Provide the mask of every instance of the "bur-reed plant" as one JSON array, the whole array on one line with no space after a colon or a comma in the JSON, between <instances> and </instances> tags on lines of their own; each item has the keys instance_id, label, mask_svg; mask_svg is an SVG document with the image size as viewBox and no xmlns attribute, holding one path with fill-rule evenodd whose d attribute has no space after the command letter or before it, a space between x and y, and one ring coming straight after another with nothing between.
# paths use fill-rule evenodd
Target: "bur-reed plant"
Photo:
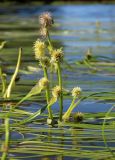
<instances>
[{"instance_id":1,"label":"bur-reed plant","mask_svg":"<svg viewBox=\"0 0 115 160\"><path fill-rule=\"evenodd\" d=\"M81 88L79 87L75 87L72 91L72 95L73 99L68 109L64 115L63 114L63 87L62 68L63 60L64 56L64 52L62 47L58 48L54 48L53 44L53 40L51 38L50 33L50 29L51 29L54 22L52 15L48 12L45 12L39 16L40 31L41 39L39 38L36 40L33 47L36 61L38 61L40 66L42 67L43 72L43 76L30 91L27 95L20 100L16 105L12 107L13 109L17 107L23 102L33 96L39 94L44 90L45 90L46 94L46 99L47 105L43 107L45 108L40 110L39 110L34 114L27 118L27 122L26 119L23 123L28 122L34 118L39 115L47 108L48 112L48 119L53 120L53 118L52 105L58 101L59 100L60 109L59 112L59 118L58 116L59 121L69 119L71 113L74 108L79 104L81 100L78 98L80 98ZM0 74L2 82L2 86L3 97L6 99L10 98L12 89L15 83L15 80L18 73L21 60L22 49L20 48L19 50L19 54L16 68L9 84L6 88L5 82L2 71L2 69L0 69ZM52 88L51 88L50 84L51 82L49 77L50 77L51 72L54 67L57 73L57 78L58 84Z\"/></svg>"},{"instance_id":2,"label":"bur-reed plant","mask_svg":"<svg viewBox=\"0 0 115 160\"><path fill-rule=\"evenodd\" d=\"M62 65L64 54L62 47L58 48L54 48L51 38L50 34L50 30L54 22L52 15L48 12L45 12L39 16L40 31L40 35L41 35L43 40L39 39L36 41L34 45L35 59L39 61L39 62L42 67L44 74L44 78L45 76L48 80L50 76L48 74L53 69L51 68L55 68L57 72L58 82L57 86L54 86L53 90L51 89L49 84L46 89L46 93L47 107L49 115L48 117L49 119L53 119L53 115L52 113L51 106L59 99L60 108L59 115L59 121L62 121L62 115L63 117L63 119L68 118L69 118L70 114L77 104L76 102L75 104L76 99L80 97L72 96L74 97L72 102L69 108L65 114L63 115L63 88L62 69ZM78 92L81 92L81 90L78 86L77 88L77 92L76 94L80 94ZM50 92L50 91L52 90L52 98ZM50 54L46 54L46 51L50 52L48 53ZM74 88L73 91L74 92L76 88ZM51 70L47 70L50 68ZM49 83L50 85L50 81L49 79ZM74 94L76 93L72 93Z\"/></svg>"},{"instance_id":3,"label":"bur-reed plant","mask_svg":"<svg viewBox=\"0 0 115 160\"><path fill-rule=\"evenodd\" d=\"M14 111L13 109L17 107L23 102L28 99L32 96L39 94L44 90L46 93L46 100L47 104L39 110L37 112L29 114L30 116L19 122L11 124L13 126L20 125L31 122L31 121L39 115L40 115L45 111L46 107L48 111L48 119L47 123L50 124L54 124L51 122L55 119L54 118L52 110L52 105L58 101L59 99L60 104L60 108L59 115L58 120L59 118L59 122L63 120L64 121L68 120L73 110L79 103L87 98L100 93L96 93L86 96L82 96L81 91L82 93L82 89L79 87L74 87L71 92L72 96L72 101L70 105L65 113L63 113L63 86L62 69L62 65L64 54L63 49L61 48L54 48L53 45L53 40L51 40L50 35L50 27L51 29L53 23L53 19L50 13L46 12L48 13L43 13L40 17L39 22L40 20L40 34L45 38L41 39L37 39L34 45L35 58L39 63L42 68L44 76L40 80L39 79L35 85L26 96L19 101L16 105L10 107L9 111L6 112L6 116L4 118L4 124L5 138L4 142L2 146L2 155L1 159L4 160L8 159L9 146L10 136L10 113ZM20 64L21 62L22 50L21 47L19 50L19 54L17 64L13 76L12 76L8 86L7 85L5 75L2 70L2 68L0 65L0 76L2 84L2 92L4 100L10 99L13 87L15 84L15 80L17 75L19 71ZM55 66L57 72L58 82L56 85L51 88L50 83L51 83L50 78L49 80L51 69ZM83 114L79 112L77 113L79 114L74 114L74 117L75 121L80 122L83 118ZM102 134L106 148L107 146L108 148L104 134L105 120L104 118L104 120L102 130ZM106 116L107 118L107 116L112 109L111 109Z\"/></svg>"}]
</instances>

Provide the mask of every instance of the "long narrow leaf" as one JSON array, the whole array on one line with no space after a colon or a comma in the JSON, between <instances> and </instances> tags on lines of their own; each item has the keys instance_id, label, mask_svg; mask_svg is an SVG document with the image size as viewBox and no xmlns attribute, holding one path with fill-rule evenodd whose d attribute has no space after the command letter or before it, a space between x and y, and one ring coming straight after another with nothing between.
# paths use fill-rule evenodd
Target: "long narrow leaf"
<instances>
[{"instance_id":1,"label":"long narrow leaf","mask_svg":"<svg viewBox=\"0 0 115 160\"><path fill-rule=\"evenodd\" d=\"M18 73L21 61L22 52L22 48L19 48L19 53L16 67L15 71L12 77L7 89L4 95L4 98L9 98L11 93L12 88L15 82L16 77Z\"/></svg>"}]
</instances>

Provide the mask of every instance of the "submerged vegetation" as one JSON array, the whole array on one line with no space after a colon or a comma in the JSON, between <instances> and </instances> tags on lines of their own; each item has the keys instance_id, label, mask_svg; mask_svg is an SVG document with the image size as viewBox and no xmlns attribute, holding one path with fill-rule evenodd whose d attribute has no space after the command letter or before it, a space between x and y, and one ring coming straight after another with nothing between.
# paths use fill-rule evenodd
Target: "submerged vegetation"
<instances>
[{"instance_id":1,"label":"submerged vegetation","mask_svg":"<svg viewBox=\"0 0 115 160\"><path fill-rule=\"evenodd\" d=\"M105 98L108 97L110 101L114 99L114 92L97 92L88 94L83 91L79 86L76 86L70 91L64 87L63 75L64 63L69 64L64 61L64 52L62 46L56 48L50 35L50 32L53 26L54 22L52 15L48 11L39 16L40 30L40 37L34 43L33 49L34 51L36 62L43 71L43 75L27 94L23 96L19 101L19 98L13 100L11 97L12 93L12 89L15 88L16 82L20 69L20 65L22 61L23 50L19 47L19 53L17 62L15 70L8 84L7 74L4 70L2 63L0 65L1 91L1 102L0 123L1 151L0 155L2 160L11 159L21 159L42 157L49 156L55 156L60 160L64 157L68 156L73 157L77 157L81 159L114 159L114 153L115 147L110 148L107 143L113 143L115 139L113 130L114 126L114 112L111 113L115 106L114 104L109 111L105 115L104 113L92 114L77 112L72 113L75 107L77 107L81 102L93 97L100 98L99 100L107 99ZM99 68L97 68L97 65L104 65L103 63L99 63L101 58L106 58L104 57L96 57L92 55L91 49L88 50L83 60L75 63L79 66L81 65L87 67L94 72L98 72ZM23 110L21 105L26 102L31 98L35 96L39 96L43 97L45 92L45 99L43 98L44 103L42 107L37 109L37 111L33 113L28 111ZM63 110L65 105L64 100L68 96L72 98L71 102L66 111ZM89 142L93 144L93 140L96 144L97 142L101 143L105 142L103 146L94 146L89 146ZM55 113L53 110L53 106L59 101L59 107L58 112ZM13 139L14 132L18 135L19 139ZM92 154L91 149L89 149L93 147L97 154ZM6 42L2 42L0 47L1 51ZM66 148L63 144L63 139L67 143ZM106 128L110 134L103 132ZM105 138L111 135L111 139L107 140ZM81 151L79 148L82 143L83 145ZM58 145L58 139L62 142ZM53 83L54 79L53 79L55 75L55 84ZM99 135L96 133L100 131ZM95 136L92 139L91 136ZM46 138L49 141L45 141ZM93 128L95 130L90 130ZM100 151L103 150L103 153Z\"/></svg>"}]
</instances>

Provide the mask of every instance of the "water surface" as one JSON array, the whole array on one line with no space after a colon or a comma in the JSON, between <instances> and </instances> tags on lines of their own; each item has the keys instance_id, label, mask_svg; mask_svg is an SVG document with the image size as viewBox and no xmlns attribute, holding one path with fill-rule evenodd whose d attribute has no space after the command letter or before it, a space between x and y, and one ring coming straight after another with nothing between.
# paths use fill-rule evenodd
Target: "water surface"
<instances>
[{"instance_id":1,"label":"water surface","mask_svg":"<svg viewBox=\"0 0 115 160\"><path fill-rule=\"evenodd\" d=\"M41 70L38 70L38 63L34 60L33 44L39 36L39 32L38 15L45 11L49 11L53 14L55 21L54 27L51 32L51 37L53 40L55 47L63 47L65 59L70 66L70 68L64 63L63 73L64 83L64 87L70 90L75 86L80 86L82 89L85 95L95 92L114 92L115 84L115 71L114 67L115 53L115 5L102 5L98 4L96 5L73 5L51 6L20 6L0 7L0 35L0 41L7 41L5 48L0 53L1 62L7 69L9 79L14 69L16 63L19 47L23 47L23 54L20 75L20 79L16 86L15 90L13 92L13 96L26 94L30 89L43 74ZM77 127L77 124L74 124L75 128L70 126L62 128L54 128L50 129L47 125L44 125L45 131L41 123L34 122L36 123L21 129L20 127L19 132L12 133L13 141L13 147L10 152L10 157L17 157L20 159L32 159L27 156L32 156L34 160L43 159L62 160L78 159L82 160L93 159L112 159L110 152L106 152L101 134L101 128L97 123L97 129L93 129L88 126L86 128L82 128ZM104 98L102 96L82 102L74 111L80 111L86 113L92 113L105 112L113 105L114 101L112 97ZM78 65L78 62L82 61L88 48L91 48L93 56L105 56L107 59L101 59L101 62L107 62L112 63L111 67L106 66L96 65L98 69L96 72L84 65ZM28 102L24 107L22 104L21 108L34 113L42 105L44 105L44 101L41 103L39 95L34 102ZM114 141L113 130L110 128L106 134L107 137L112 137L109 142L109 146L114 148ZM65 96L64 107L65 112L71 102L71 98ZM55 112L59 111L58 102L53 107ZM29 67L34 67L34 70L30 71ZM23 135L27 141L23 143ZM97 155L93 155L94 149L97 153Z\"/></svg>"}]
</instances>

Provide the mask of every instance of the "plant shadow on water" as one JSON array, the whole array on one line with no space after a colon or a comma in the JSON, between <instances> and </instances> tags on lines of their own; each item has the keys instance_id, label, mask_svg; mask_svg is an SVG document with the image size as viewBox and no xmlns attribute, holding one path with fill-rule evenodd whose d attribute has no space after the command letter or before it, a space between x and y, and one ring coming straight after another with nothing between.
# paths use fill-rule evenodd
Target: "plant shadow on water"
<instances>
[{"instance_id":1,"label":"plant shadow on water","mask_svg":"<svg viewBox=\"0 0 115 160\"><path fill-rule=\"evenodd\" d=\"M12 92L11 99L4 100L0 92L0 145L3 143L5 138L5 127L3 123L3 120L6 114L9 110L8 105L3 111L1 107L5 104L14 105L27 94L36 82L36 81L42 77L43 73L34 59L33 47L33 43L38 37L38 15L42 12L47 10L52 12L55 18L55 26L51 33L54 45L58 48L63 45L64 52L64 56L62 76L64 81L63 87L67 89L64 92L64 112L66 112L71 102L70 90L77 85L81 87L86 97L87 96L96 92L101 93L93 96L88 99L80 103L78 107L74 109L69 122L63 122L54 126L49 126L46 124L47 116L47 111L31 120L31 123L17 125L22 121L26 119L46 104L45 96L41 94L36 96L31 97L26 101L16 110L10 114L10 119L11 129L10 127L11 136L9 141L8 158L11 159L28 159L43 160L47 159L52 160L77 160L75 159L86 160L90 159L99 160L114 159L113 151L115 151L114 120L115 113L113 108L105 118L105 114L114 104L115 71L114 56L114 37L115 33L114 29L115 21L114 15L115 15L114 5L70 5L66 6L40 6L23 7L13 6L7 14L7 7L0 8L1 15L0 17L1 21L0 28L1 36L0 40L5 42L4 47L0 52L0 66L3 66L3 70L7 75L7 80L9 81L15 69L17 58L17 48L21 46L23 48L22 61L15 87ZM79 111L84 113L84 119L80 123L73 121L73 114ZM58 117L59 108L58 103L53 104L54 116L56 120ZM51 83L54 87L57 83L57 78L54 74ZM104 134L102 134L102 128L104 120L106 120L104 128ZM4 146L1 147L0 157L2 153L4 150ZM0 83L0 91L2 88L2 83ZM7 117L5 124L8 124ZM12 124L18 124L13 126Z\"/></svg>"}]
</instances>

